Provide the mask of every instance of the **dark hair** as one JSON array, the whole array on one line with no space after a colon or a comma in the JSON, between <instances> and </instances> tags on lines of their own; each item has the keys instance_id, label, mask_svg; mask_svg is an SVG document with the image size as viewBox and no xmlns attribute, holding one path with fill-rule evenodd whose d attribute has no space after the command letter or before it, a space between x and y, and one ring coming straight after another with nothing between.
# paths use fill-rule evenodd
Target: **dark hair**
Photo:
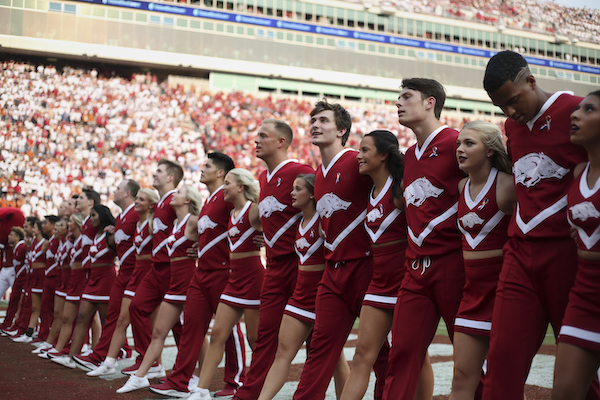
<instances>
[{"instance_id":1,"label":"dark hair","mask_svg":"<svg viewBox=\"0 0 600 400\"><path fill-rule=\"evenodd\" d=\"M311 111L310 116L312 117L324 111L328 110L333 111L336 127L340 130L345 129L346 131L342 137L342 145L345 145L347 141L350 134L352 123L352 119L348 111L341 106L340 104L336 103L328 103L326 99L324 99L315 103L315 108Z\"/></svg>"},{"instance_id":2,"label":"dark hair","mask_svg":"<svg viewBox=\"0 0 600 400\"><path fill-rule=\"evenodd\" d=\"M423 100L432 97L437 101L434 108L434 114L436 119L440 119L444 104L446 99L446 95L444 87L436 80L425 78L406 78L402 80L401 89L410 89L420 92Z\"/></svg>"},{"instance_id":3,"label":"dark hair","mask_svg":"<svg viewBox=\"0 0 600 400\"><path fill-rule=\"evenodd\" d=\"M99 193L92 189L83 189L82 191L86 196L88 200L93 200L94 202L94 206L102 204L101 203L101 198Z\"/></svg>"},{"instance_id":4,"label":"dark hair","mask_svg":"<svg viewBox=\"0 0 600 400\"><path fill-rule=\"evenodd\" d=\"M261 125L268 124L272 124L276 132L283 137L284 137L286 142L285 146L286 150L292 142L293 138L293 132L290 126L285 122L274 118L270 118L262 121Z\"/></svg>"},{"instance_id":5,"label":"dark hair","mask_svg":"<svg viewBox=\"0 0 600 400\"><path fill-rule=\"evenodd\" d=\"M44 217L46 219L44 220L48 220L51 224L54 224L60 220L61 219L57 216L53 215L48 215Z\"/></svg>"},{"instance_id":6,"label":"dark hair","mask_svg":"<svg viewBox=\"0 0 600 400\"><path fill-rule=\"evenodd\" d=\"M126 185L126 190L130 192L130 195L134 198L136 197L140 187L139 183L134 180L130 179L128 179Z\"/></svg>"},{"instance_id":7,"label":"dark hair","mask_svg":"<svg viewBox=\"0 0 600 400\"><path fill-rule=\"evenodd\" d=\"M495 54L489 61L486 67L483 82L484 88L488 94L495 92L503 86L507 81L511 81L517 83L531 75L528 64L524 57L515 52L506 50Z\"/></svg>"},{"instance_id":8,"label":"dark hair","mask_svg":"<svg viewBox=\"0 0 600 400\"><path fill-rule=\"evenodd\" d=\"M183 178L184 174L183 167L177 161L169 160L165 158L161 158L158 163L158 165L165 165L167 173L173 175L174 179L173 183L176 188Z\"/></svg>"},{"instance_id":9,"label":"dark hair","mask_svg":"<svg viewBox=\"0 0 600 400\"><path fill-rule=\"evenodd\" d=\"M314 196L314 194L315 174L300 174L295 178L297 179L301 179L304 181L309 192ZM313 204L316 205L316 202L313 196Z\"/></svg>"},{"instance_id":10,"label":"dark hair","mask_svg":"<svg viewBox=\"0 0 600 400\"><path fill-rule=\"evenodd\" d=\"M13 226L11 229L12 233L13 232L20 237L20 240L23 240L25 237L25 232L23 228L17 226Z\"/></svg>"},{"instance_id":11,"label":"dark hair","mask_svg":"<svg viewBox=\"0 0 600 400\"><path fill-rule=\"evenodd\" d=\"M399 143L397 138L392 132L385 130L375 130L365 135L365 137L371 137L373 140L378 154L382 154L387 153L386 166L393 180L392 187L392 198L399 198L403 196L402 183L404 168L403 164L404 154L399 149Z\"/></svg>"},{"instance_id":12,"label":"dark hair","mask_svg":"<svg viewBox=\"0 0 600 400\"><path fill-rule=\"evenodd\" d=\"M26 223L33 227L36 223L36 221L40 221L39 220L38 218L33 216L28 216L30 217L26 217Z\"/></svg>"},{"instance_id":13,"label":"dark hair","mask_svg":"<svg viewBox=\"0 0 600 400\"><path fill-rule=\"evenodd\" d=\"M115 219L111 212L109 208L103 205L99 204L93 207L93 211L94 211L98 214L99 218L100 227L98 229L99 232L103 230L106 227L115 224Z\"/></svg>"},{"instance_id":14,"label":"dark hair","mask_svg":"<svg viewBox=\"0 0 600 400\"><path fill-rule=\"evenodd\" d=\"M212 160L213 164L219 169L224 170L225 174L226 174L231 170L235 168L234 161L227 155L223 153L219 152L212 152L207 155L208 159Z\"/></svg>"},{"instance_id":15,"label":"dark hair","mask_svg":"<svg viewBox=\"0 0 600 400\"><path fill-rule=\"evenodd\" d=\"M36 227L37 225L38 230L41 232L42 236L44 239L48 239L50 237L44 233L42 227L42 222L41 220L36 218L35 222L34 223Z\"/></svg>"}]
</instances>

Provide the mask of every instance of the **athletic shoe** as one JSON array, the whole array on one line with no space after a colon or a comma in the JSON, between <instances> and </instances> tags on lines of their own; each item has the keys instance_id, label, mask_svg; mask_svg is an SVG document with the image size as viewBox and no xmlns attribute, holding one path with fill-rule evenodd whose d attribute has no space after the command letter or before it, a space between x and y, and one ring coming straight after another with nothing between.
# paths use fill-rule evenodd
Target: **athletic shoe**
<instances>
[{"instance_id":1,"label":"athletic shoe","mask_svg":"<svg viewBox=\"0 0 600 400\"><path fill-rule=\"evenodd\" d=\"M130 349L126 349L122 348L121 347L119 356L117 357L117 361L125 360L128 359L132 358L132 350Z\"/></svg>"},{"instance_id":2,"label":"athletic shoe","mask_svg":"<svg viewBox=\"0 0 600 400\"><path fill-rule=\"evenodd\" d=\"M122 369L121 372L122 373L126 375L132 375L136 373L140 366L142 361L140 359L139 363L138 361L133 365L129 367ZM156 360L151 367L149 372L153 370L151 369L159 366L158 362Z\"/></svg>"},{"instance_id":3,"label":"athletic shoe","mask_svg":"<svg viewBox=\"0 0 600 400\"><path fill-rule=\"evenodd\" d=\"M73 358L76 363L90 370L94 370L98 368L100 364L92 359L88 356L80 355L74 355Z\"/></svg>"},{"instance_id":4,"label":"athletic shoe","mask_svg":"<svg viewBox=\"0 0 600 400\"><path fill-rule=\"evenodd\" d=\"M189 381L188 385L188 389L190 392L194 391L195 388L198 387L199 377L193 374Z\"/></svg>"},{"instance_id":5,"label":"athletic shoe","mask_svg":"<svg viewBox=\"0 0 600 400\"><path fill-rule=\"evenodd\" d=\"M202 389L198 388L187 398L190 400L212 400L210 393L207 389Z\"/></svg>"},{"instance_id":6,"label":"athletic shoe","mask_svg":"<svg viewBox=\"0 0 600 400\"><path fill-rule=\"evenodd\" d=\"M230 397L234 396L237 390L237 387L230 384L226 384L223 390L219 391L214 394L214 397L219 397L221 398Z\"/></svg>"},{"instance_id":7,"label":"athletic shoe","mask_svg":"<svg viewBox=\"0 0 600 400\"><path fill-rule=\"evenodd\" d=\"M19 332L18 328L9 328L1 331L8 336L15 337Z\"/></svg>"},{"instance_id":8,"label":"athletic shoe","mask_svg":"<svg viewBox=\"0 0 600 400\"><path fill-rule=\"evenodd\" d=\"M49 350L48 349L47 354L48 358L50 359L63 356L68 355L68 351L67 353L65 353L62 351L60 351L60 352L53 348Z\"/></svg>"},{"instance_id":9,"label":"athletic shoe","mask_svg":"<svg viewBox=\"0 0 600 400\"><path fill-rule=\"evenodd\" d=\"M48 352L42 351L44 352L37 353L38 357L45 359L50 359L49 354L48 356Z\"/></svg>"},{"instance_id":10,"label":"athletic shoe","mask_svg":"<svg viewBox=\"0 0 600 400\"><path fill-rule=\"evenodd\" d=\"M108 365L107 363L103 362L97 367L97 368L91 371L87 372L86 376L95 377L111 375L112 375L116 374L116 370L114 365Z\"/></svg>"},{"instance_id":11,"label":"athletic shoe","mask_svg":"<svg viewBox=\"0 0 600 400\"><path fill-rule=\"evenodd\" d=\"M88 344L84 344L81 349L81 354L87 356L92 352L92 349L90 345Z\"/></svg>"},{"instance_id":12,"label":"athletic shoe","mask_svg":"<svg viewBox=\"0 0 600 400\"><path fill-rule=\"evenodd\" d=\"M169 397L173 397L186 398L190 396L190 392L186 391L181 391L177 389L172 387L168 382L163 384L153 385L149 387L149 391L153 393L158 394Z\"/></svg>"},{"instance_id":13,"label":"athletic shoe","mask_svg":"<svg viewBox=\"0 0 600 400\"><path fill-rule=\"evenodd\" d=\"M150 379L157 378L161 378L166 376L166 372L164 368L161 364L156 365L158 366L152 366L148 371L145 378Z\"/></svg>"},{"instance_id":14,"label":"athletic shoe","mask_svg":"<svg viewBox=\"0 0 600 400\"><path fill-rule=\"evenodd\" d=\"M149 387L149 381L146 377L140 378L134 375L131 375L123 387L122 387L115 392L120 393L125 393L144 388Z\"/></svg>"},{"instance_id":15,"label":"athletic shoe","mask_svg":"<svg viewBox=\"0 0 600 400\"><path fill-rule=\"evenodd\" d=\"M52 361L63 366L68 368L75 369L76 367L76 363L67 355L64 356L51 358L51 362Z\"/></svg>"},{"instance_id":16,"label":"athletic shoe","mask_svg":"<svg viewBox=\"0 0 600 400\"><path fill-rule=\"evenodd\" d=\"M12 339L14 342L21 343L29 343L33 340L31 336L28 336L24 334L20 336Z\"/></svg>"},{"instance_id":17,"label":"athletic shoe","mask_svg":"<svg viewBox=\"0 0 600 400\"><path fill-rule=\"evenodd\" d=\"M44 351L45 350L52 348L52 345L46 342L43 342L43 343L31 352L34 354L38 354Z\"/></svg>"}]
</instances>

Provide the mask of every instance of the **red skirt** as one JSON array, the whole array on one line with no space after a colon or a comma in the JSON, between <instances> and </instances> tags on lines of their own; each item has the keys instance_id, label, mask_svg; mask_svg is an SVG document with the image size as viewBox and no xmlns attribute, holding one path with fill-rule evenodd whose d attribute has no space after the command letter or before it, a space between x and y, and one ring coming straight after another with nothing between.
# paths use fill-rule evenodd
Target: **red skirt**
<instances>
[{"instance_id":1,"label":"red skirt","mask_svg":"<svg viewBox=\"0 0 600 400\"><path fill-rule=\"evenodd\" d=\"M110 299L110 291L116 277L116 270L114 265L110 265L106 266L96 267L92 266L90 270L90 275L81 298L83 300L96 303L107 303Z\"/></svg>"},{"instance_id":2,"label":"red skirt","mask_svg":"<svg viewBox=\"0 0 600 400\"><path fill-rule=\"evenodd\" d=\"M152 263L150 259L141 259L136 261L135 268L130 278L126 288L122 296L130 299L134 297L136 289L144 278L146 274L152 267Z\"/></svg>"},{"instance_id":3,"label":"red skirt","mask_svg":"<svg viewBox=\"0 0 600 400\"><path fill-rule=\"evenodd\" d=\"M182 260L172 261L170 265L171 271L170 286L167 292L164 296L163 301L170 303L180 304L184 304L186 300L187 291L196 267L196 260L192 259L180 259Z\"/></svg>"},{"instance_id":4,"label":"red skirt","mask_svg":"<svg viewBox=\"0 0 600 400\"><path fill-rule=\"evenodd\" d=\"M373 249L373 258L374 268L372 278L363 300L363 305L368 305L376 308L389 309L393 310L395 306L398 292L406 271L405 262L405 254L408 243L404 242L395 245L390 245Z\"/></svg>"},{"instance_id":5,"label":"red skirt","mask_svg":"<svg viewBox=\"0 0 600 400\"><path fill-rule=\"evenodd\" d=\"M243 308L258 309L260 305L260 296L265 270L259 255L245 258L230 260L231 273L227 284L220 297L220 302L234 307Z\"/></svg>"},{"instance_id":6,"label":"red skirt","mask_svg":"<svg viewBox=\"0 0 600 400\"><path fill-rule=\"evenodd\" d=\"M85 288L85 284L86 280L85 277L86 271L82 269L78 269L74 270L71 270L69 282L67 292L66 301L77 303L81 300L81 296Z\"/></svg>"},{"instance_id":7,"label":"red skirt","mask_svg":"<svg viewBox=\"0 0 600 400\"><path fill-rule=\"evenodd\" d=\"M318 285L323 275L324 271L306 271L298 270L298 274L296 286L293 293L284 309L284 313L301 321L302 321L314 324L316 315L315 312L315 306L317 290Z\"/></svg>"}]
</instances>

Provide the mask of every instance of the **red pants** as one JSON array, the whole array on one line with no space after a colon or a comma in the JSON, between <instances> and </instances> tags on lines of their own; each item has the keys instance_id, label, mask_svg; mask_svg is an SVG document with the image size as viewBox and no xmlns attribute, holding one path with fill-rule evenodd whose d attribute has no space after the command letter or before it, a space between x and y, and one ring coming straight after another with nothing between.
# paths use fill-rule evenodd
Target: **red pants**
<instances>
[{"instance_id":1,"label":"red pants","mask_svg":"<svg viewBox=\"0 0 600 400\"><path fill-rule=\"evenodd\" d=\"M135 345L135 349L139 354L139 359L143 359L146 350L151 342L152 334L152 325L150 316L162 302L163 298L169 287L170 281L170 272L169 263L161 264L157 264L153 263L152 269L146 275L138 287L130 305L130 317ZM181 325L179 321L172 329L176 342L178 344L181 332Z\"/></svg>"},{"instance_id":2,"label":"red pants","mask_svg":"<svg viewBox=\"0 0 600 400\"><path fill-rule=\"evenodd\" d=\"M60 282L60 276L46 276L44 280L44 286L41 300L40 321L40 328L38 338L44 340L47 338L54 318L54 301L55 291Z\"/></svg>"},{"instance_id":3,"label":"red pants","mask_svg":"<svg viewBox=\"0 0 600 400\"><path fill-rule=\"evenodd\" d=\"M307 360L304 367L297 390L293 398L297 400L302 399L322 400L335 370L340 355L355 320L359 315L364 295L371 281L373 270L373 260L371 256L365 258L340 262L327 261L325 271L317 291L316 310L316 319Z\"/></svg>"},{"instance_id":4,"label":"red pants","mask_svg":"<svg viewBox=\"0 0 600 400\"><path fill-rule=\"evenodd\" d=\"M204 338L208 330L209 324L219 304L219 297L229 278L229 270L212 270L208 271L197 269L193 276L188 289L186 304L184 310L184 320L183 329L180 341L179 349L173 370L167 379L170 385L180 391L187 392L189 379L191 378L204 342ZM225 381L231 385L240 386L245 374L245 347L243 334L239 322L226 342Z\"/></svg>"},{"instance_id":5,"label":"red pants","mask_svg":"<svg viewBox=\"0 0 600 400\"><path fill-rule=\"evenodd\" d=\"M6 313L5 319L0 327L0 329L7 329L11 327L18 308L19 303L21 299L26 282L26 273L22 272L20 276L16 278L14 284L13 282L12 290Z\"/></svg>"},{"instance_id":6,"label":"red pants","mask_svg":"<svg viewBox=\"0 0 600 400\"><path fill-rule=\"evenodd\" d=\"M492 327L486 377L483 394L483 399L523 400L524 385L529 372L532 360L543 341L549 322L553 327L556 336L559 332L568 300L569 292L574 283L577 267L576 244L571 238L565 238L538 240L522 240L513 238L504 246L504 261L499 280L492 320ZM588 393L588 399L598 398L598 382L595 378L595 393Z\"/></svg>"},{"instance_id":7,"label":"red pants","mask_svg":"<svg viewBox=\"0 0 600 400\"><path fill-rule=\"evenodd\" d=\"M24 334L28 327L29 322L31 314L31 307L32 303L31 294L30 289L31 291L31 275L28 273L26 282L24 287L22 296L21 301L21 306L18 317L14 324L18 329L18 334L20 335Z\"/></svg>"},{"instance_id":8,"label":"red pants","mask_svg":"<svg viewBox=\"0 0 600 400\"><path fill-rule=\"evenodd\" d=\"M454 321L461 301L465 279L462 254L461 249L448 254L431 258L426 257L415 260L407 258L405 263L407 270L399 292L394 314L392 329L392 346L390 350L388 364L388 374L385 385L384 399L413 399L419 377L428 347L434 336L441 316L445 321L450 339L453 340Z\"/></svg>"},{"instance_id":9,"label":"red pants","mask_svg":"<svg viewBox=\"0 0 600 400\"><path fill-rule=\"evenodd\" d=\"M124 290L127 286L134 269L129 269L124 271L120 270L111 288L110 296L107 313L100 338L89 357L96 361L100 362L104 360L107 355L111 341L120 313ZM126 340L123 348L129 350L130 348Z\"/></svg>"},{"instance_id":10,"label":"red pants","mask_svg":"<svg viewBox=\"0 0 600 400\"><path fill-rule=\"evenodd\" d=\"M263 284L260 296L259 321L257 338L253 352L252 362L243 386L236 394L237 399L252 400L258 398L269 370L274 360L278 345L279 329L285 307L295 288L297 276L297 257L295 253L289 255L267 260L267 268L263 280Z\"/></svg>"}]
</instances>

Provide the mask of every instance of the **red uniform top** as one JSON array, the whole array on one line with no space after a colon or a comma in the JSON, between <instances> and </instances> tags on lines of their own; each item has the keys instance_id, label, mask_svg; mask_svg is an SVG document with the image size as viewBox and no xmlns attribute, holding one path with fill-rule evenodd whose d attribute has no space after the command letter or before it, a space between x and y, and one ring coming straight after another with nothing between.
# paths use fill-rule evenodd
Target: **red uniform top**
<instances>
[{"instance_id":1,"label":"red uniform top","mask_svg":"<svg viewBox=\"0 0 600 400\"><path fill-rule=\"evenodd\" d=\"M309 166L290 159L282 162L272 172L264 171L259 178L260 189L259 210L267 255L268 259L290 254L294 252L294 243L297 225L302 215L298 209L292 207L291 192L294 180L300 174L314 174L314 170Z\"/></svg>"},{"instance_id":2,"label":"red uniform top","mask_svg":"<svg viewBox=\"0 0 600 400\"><path fill-rule=\"evenodd\" d=\"M115 260L116 254L108 245L106 231L101 234L94 237L93 243L90 247L89 251L89 255L91 260L91 266L94 266L96 264L114 264Z\"/></svg>"},{"instance_id":3,"label":"red uniform top","mask_svg":"<svg viewBox=\"0 0 600 400\"><path fill-rule=\"evenodd\" d=\"M170 231L176 218L176 212L170 204L172 196L176 191L175 189L164 194L160 201L156 204L153 222L152 254L151 259L153 263L166 264L170 262L170 258L167 249L168 239L170 235L171 231Z\"/></svg>"},{"instance_id":4,"label":"red uniform top","mask_svg":"<svg viewBox=\"0 0 600 400\"><path fill-rule=\"evenodd\" d=\"M81 246L83 259L82 264L83 268L90 268L91 262L89 255L89 251L90 247L93 243L93 240L97 233L97 229L92 227L89 215L83 220L82 225L81 233L82 241Z\"/></svg>"},{"instance_id":5,"label":"red uniform top","mask_svg":"<svg viewBox=\"0 0 600 400\"><path fill-rule=\"evenodd\" d=\"M187 255L187 250L192 247L195 242L189 239L185 236L185 232L188 221L191 215L189 212L183 219L182 221L177 221L177 224L173 226L171 234L168 239L168 243L167 247L168 253L171 258L185 257L189 255Z\"/></svg>"},{"instance_id":6,"label":"red uniform top","mask_svg":"<svg viewBox=\"0 0 600 400\"><path fill-rule=\"evenodd\" d=\"M315 199L317 203L317 211L321 219L321 225L325 234L324 253L325 259L335 261L342 261L363 258L371 254L371 245L363 224L365 219L368 200L366 194L371 189L372 183L371 178L358 172L357 151L349 149L344 149L333 158L326 169L322 164L316 173L315 186Z\"/></svg>"},{"instance_id":7,"label":"red uniform top","mask_svg":"<svg viewBox=\"0 0 600 400\"><path fill-rule=\"evenodd\" d=\"M496 199L497 181L498 170L493 168L489 174L487 182L475 199L472 199L469 193L470 184L470 180L466 181L462 194L459 201L457 218L459 228L463 234L463 250L467 251L471 251L475 250L480 251L501 249L508 239L508 235L507 231L510 217L504 214L498 207Z\"/></svg>"},{"instance_id":8,"label":"red uniform top","mask_svg":"<svg viewBox=\"0 0 600 400\"><path fill-rule=\"evenodd\" d=\"M31 262L31 266L35 263L46 263L46 253L42 251L43 245L46 241L46 239L43 239L38 242L36 237L36 241L32 241Z\"/></svg>"},{"instance_id":9,"label":"red uniform top","mask_svg":"<svg viewBox=\"0 0 600 400\"><path fill-rule=\"evenodd\" d=\"M373 188L370 193L367 209L366 219L364 223L366 231L370 238L372 243L384 243L407 238L407 232L406 219L401 210L396 207L393 201L392 190L393 178L389 176L385 185L377 197L373 197Z\"/></svg>"},{"instance_id":10,"label":"red uniform top","mask_svg":"<svg viewBox=\"0 0 600 400\"><path fill-rule=\"evenodd\" d=\"M58 264L61 268L69 265L70 260L69 255L71 250L73 246L73 242L66 238L64 238L61 242L59 246L59 250L57 254Z\"/></svg>"},{"instance_id":11,"label":"red uniform top","mask_svg":"<svg viewBox=\"0 0 600 400\"><path fill-rule=\"evenodd\" d=\"M153 237L150 233L149 228L149 221L147 220L141 221L136 224L135 245L137 255L150 255L152 251L152 247L151 245Z\"/></svg>"},{"instance_id":12,"label":"red uniform top","mask_svg":"<svg viewBox=\"0 0 600 400\"><path fill-rule=\"evenodd\" d=\"M46 253L46 268L45 275L49 277L58 276L59 273L57 268L58 266L58 261L56 258L58 250L60 243L59 239L58 239L53 235L48 241L48 247Z\"/></svg>"},{"instance_id":13,"label":"red uniform top","mask_svg":"<svg viewBox=\"0 0 600 400\"><path fill-rule=\"evenodd\" d=\"M233 209L233 203L225 202L222 187L222 186L209 196L205 202L200 213L197 225L199 236L198 251L199 269L206 270L229 269L229 249L227 239L227 232L230 216Z\"/></svg>"},{"instance_id":14,"label":"red uniform top","mask_svg":"<svg viewBox=\"0 0 600 400\"><path fill-rule=\"evenodd\" d=\"M324 241L319 235L319 216L316 212L305 228L302 228L304 217L300 222L297 229L296 239L294 245L295 251L298 256L298 261L299 265L316 265L325 263L325 259L323 253L323 247Z\"/></svg>"},{"instance_id":15,"label":"red uniform top","mask_svg":"<svg viewBox=\"0 0 600 400\"><path fill-rule=\"evenodd\" d=\"M253 251L257 251L258 249L253 241L253 237L260 234L251 225L249 221L249 210L252 202L248 200L243 209L238 214L235 218L232 211L228 227L228 236L229 248L231 253L241 253Z\"/></svg>"},{"instance_id":16,"label":"red uniform top","mask_svg":"<svg viewBox=\"0 0 600 400\"><path fill-rule=\"evenodd\" d=\"M80 235L75 241L71 249L70 256L69 254L71 264L77 262L82 263L84 259L83 250L83 235Z\"/></svg>"},{"instance_id":17,"label":"red uniform top","mask_svg":"<svg viewBox=\"0 0 600 400\"><path fill-rule=\"evenodd\" d=\"M589 169L589 162L585 169L570 189L568 193L568 209L567 214L569 223L577 230L578 236L577 242L578 248L582 250L600 252L600 211L597 209L600 208L600 179L595 183L593 188L589 188L587 181L587 177Z\"/></svg>"},{"instance_id":18,"label":"red uniform top","mask_svg":"<svg viewBox=\"0 0 600 400\"><path fill-rule=\"evenodd\" d=\"M446 126L441 126L430 135L420 149L416 144L409 148L404 159L404 173L403 178L404 186L405 214L407 219L409 242L406 256L413 259L429 256L443 255L461 248L461 235L456 226L456 215L459 197L458 184L464 176L463 172L458 168L455 155L458 132Z\"/></svg>"},{"instance_id":19,"label":"red uniform top","mask_svg":"<svg viewBox=\"0 0 600 400\"><path fill-rule=\"evenodd\" d=\"M115 232L114 236L119 264L120 271L134 270L135 266L135 246L134 241L137 223L139 220L139 214L134 211L134 204L132 204L128 207L117 216L115 223Z\"/></svg>"},{"instance_id":20,"label":"red uniform top","mask_svg":"<svg viewBox=\"0 0 600 400\"><path fill-rule=\"evenodd\" d=\"M12 249L12 264L15 268L16 277L20 276L26 269L26 260L27 250L26 245L24 240L20 240Z\"/></svg>"},{"instance_id":21,"label":"red uniform top","mask_svg":"<svg viewBox=\"0 0 600 400\"><path fill-rule=\"evenodd\" d=\"M26 272L30 272L31 268L32 256L33 258L35 245L37 244L37 238L35 237L30 237L29 240L29 246L27 250L26 251L25 262Z\"/></svg>"},{"instance_id":22,"label":"red uniform top","mask_svg":"<svg viewBox=\"0 0 600 400\"><path fill-rule=\"evenodd\" d=\"M509 226L509 236L523 238L545 238L568 237L571 233L565 217L567 201L567 193L574 181L573 170L577 164L587 161L587 156L583 147L570 143L570 115L583 98L573 96L566 92L556 92L545 103L536 117L525 125L520 125L509 119L505 123L508 140L507 145L509 154L514 163L513 168L517 205Z\"/></svg>"}]
</instances>

